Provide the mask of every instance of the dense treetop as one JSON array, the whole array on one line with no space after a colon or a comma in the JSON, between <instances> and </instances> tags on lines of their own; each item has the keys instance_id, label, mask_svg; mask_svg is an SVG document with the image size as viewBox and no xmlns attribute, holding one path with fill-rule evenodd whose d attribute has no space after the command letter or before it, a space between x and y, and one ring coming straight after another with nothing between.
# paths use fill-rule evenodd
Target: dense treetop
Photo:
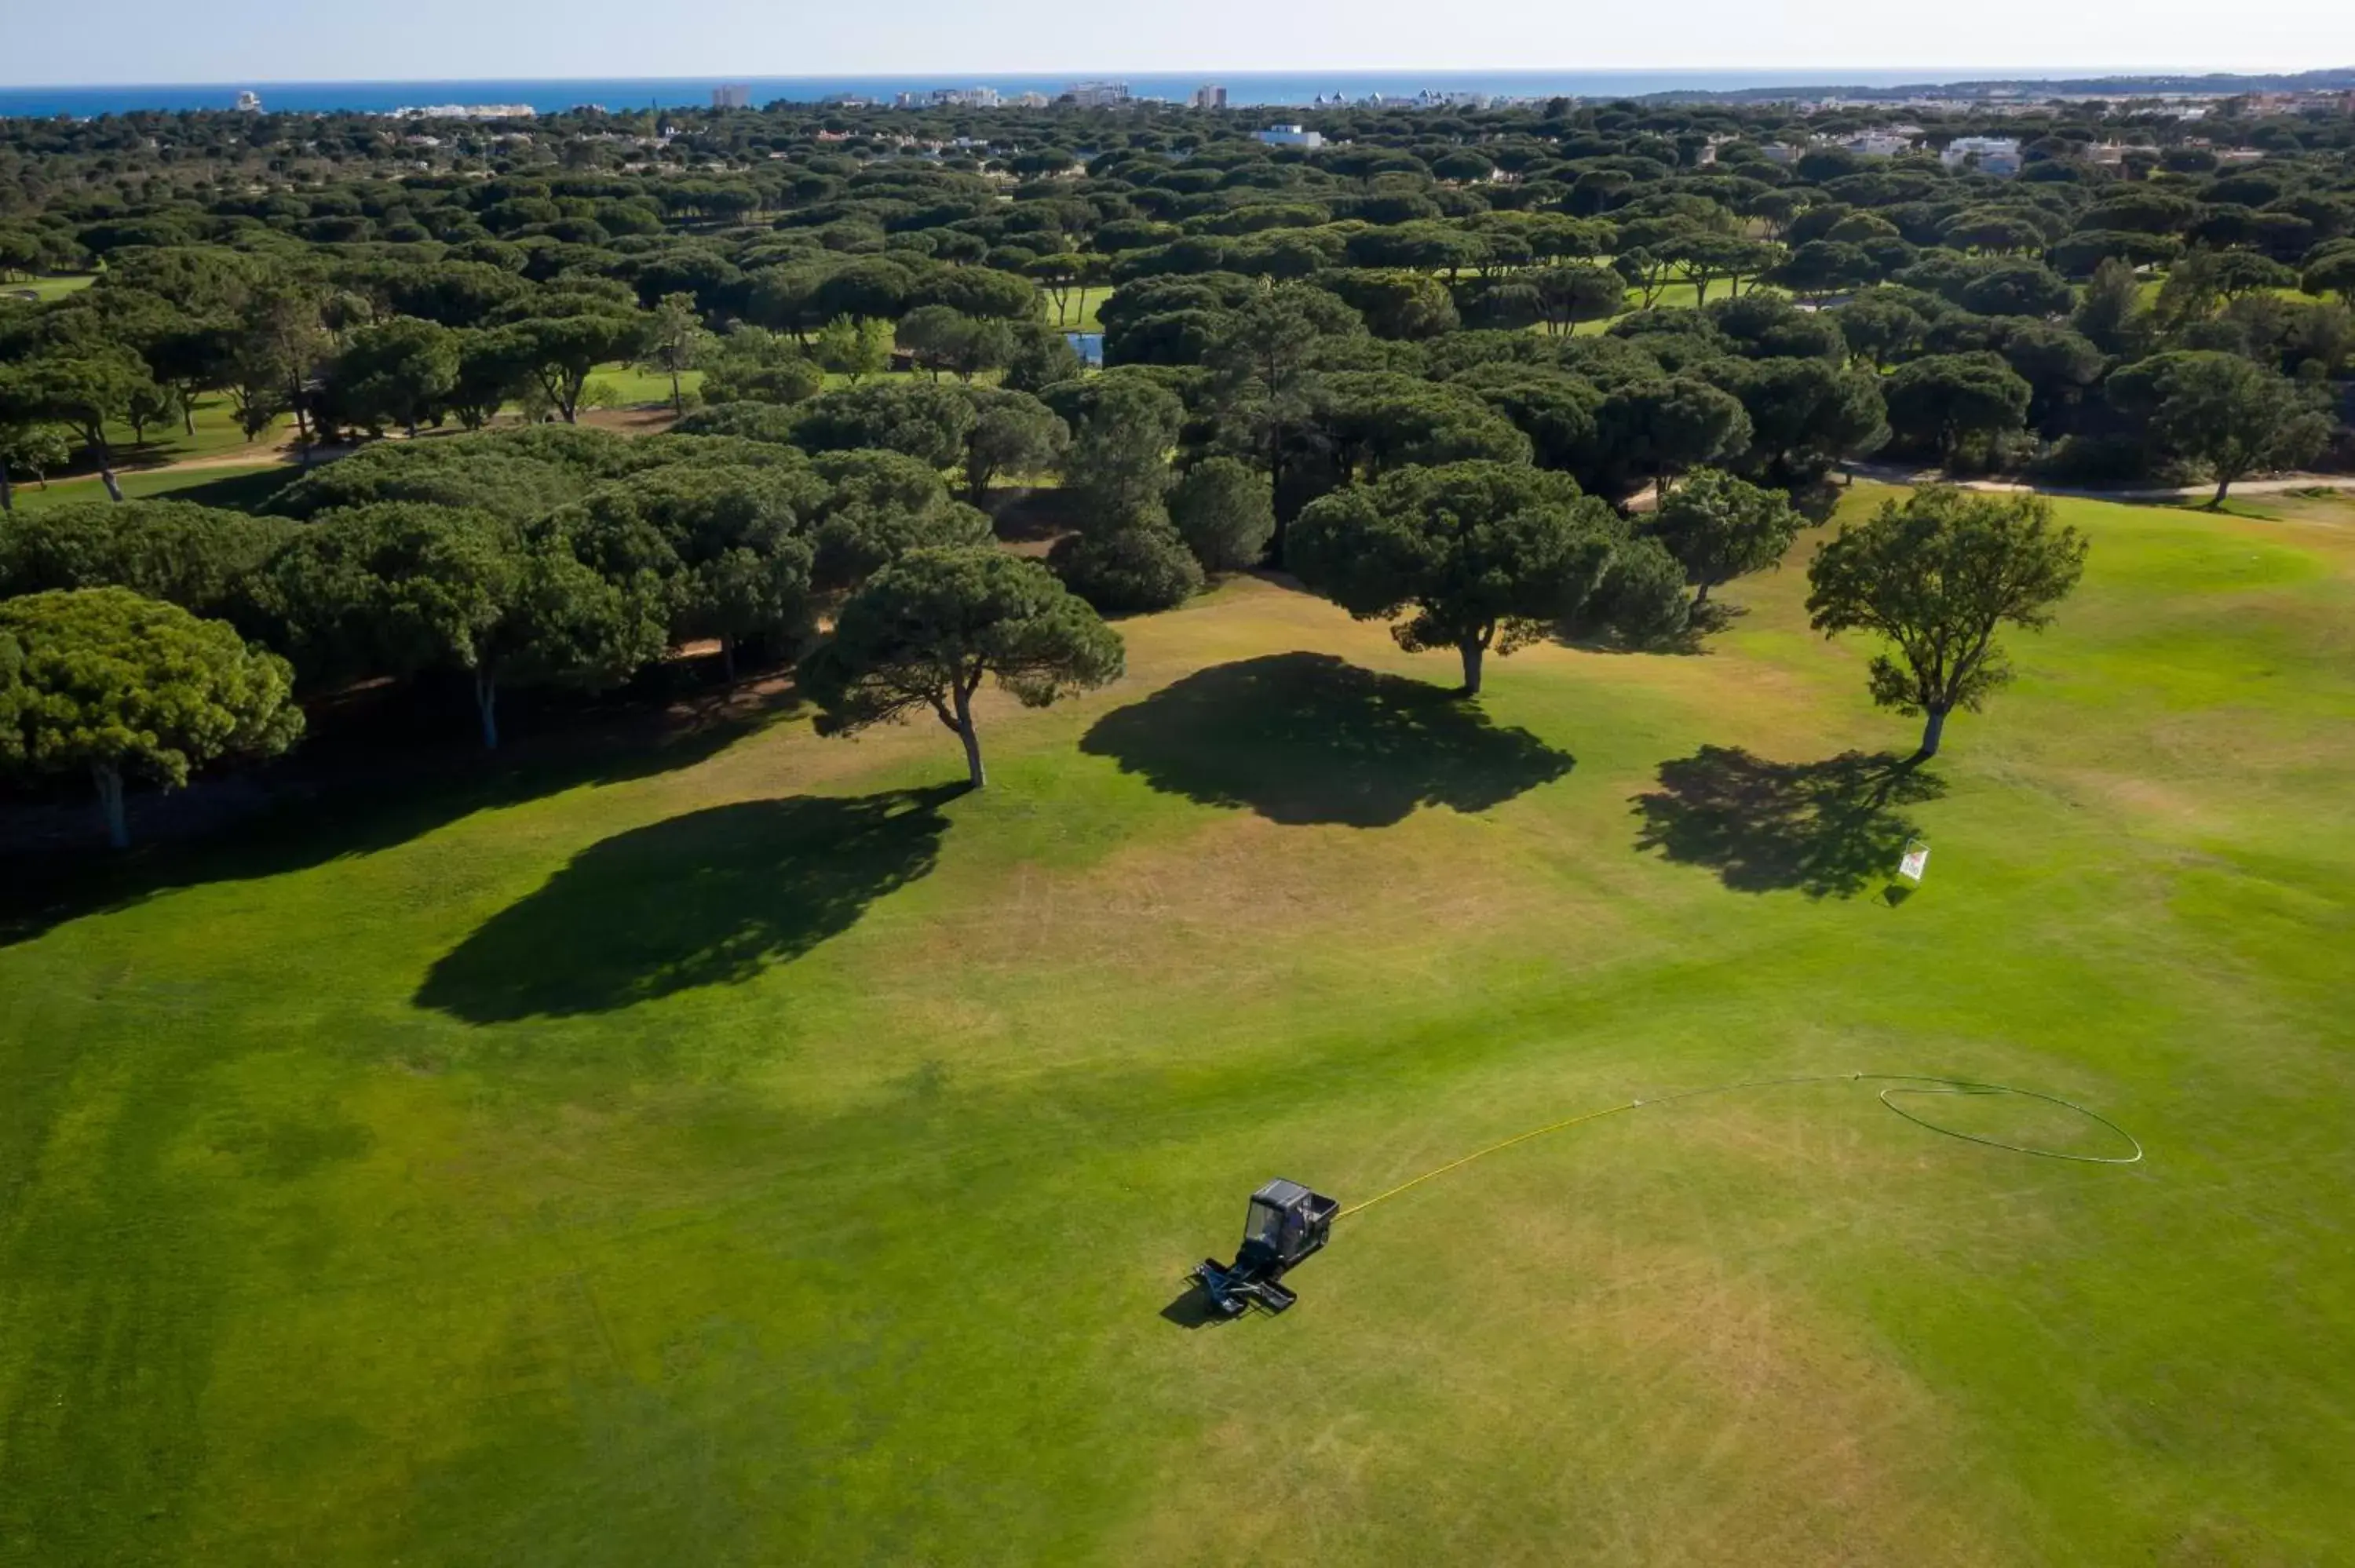
<instances>
[{"instance_id":1,"label":"dense treetop","mask_svg":"<svg viewBox=\"0 0 2355 1568\"><path fill-rule=\"evenodd\" d=\"M1873 453L1957 472L2027 470L2083 483L2196 478L2224 487L2264 470L2355 461L2346 420L2355 334L2355 120L2058 102L1988 112L1912 112L1894 156L1844 144L1900 111L1701 102L1552 103L1540 109L1316 111L1320 148L1263 144L1258 112L810 108L544 116L524 127L348 115L177 113L0 123L0 510L20 477L79 464L104 476L149 433L226 405L241 429L357 449L281 489L259 516L136 502L0 524L0 595L114 588L170 603L288 654L304 683L471 677L485 741L501 690L611 686L691 643L782 664L908 553L986 546L1012 495L1050 489L1049 570L1104 614L1157 610L1255 561L1294 567L1350 608L1476 659L1579 616L1631 638L1705 630L1712 587L1777 560L1843 464ZM656 379L674 432L630 439L588 426L619 366ZM10 282L71 271L88 286L16 300ZM2010 138L2016 172L1955 144L1966 135ZM1065 332L1101 329L1097 371Z\"/></svg>"}]
</instances>

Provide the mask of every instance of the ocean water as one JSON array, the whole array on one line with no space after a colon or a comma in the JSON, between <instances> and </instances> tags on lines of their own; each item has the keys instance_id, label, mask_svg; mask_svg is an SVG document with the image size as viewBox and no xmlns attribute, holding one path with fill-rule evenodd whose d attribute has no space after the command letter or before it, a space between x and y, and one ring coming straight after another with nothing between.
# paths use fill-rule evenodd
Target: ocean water
<instances>
[{"instance_id":1,"label":"ocean water","mask_svg":"<svg viewBox=\"0 0 2355 1568\"><path fill-rule=\"evenodd\" d=\"M1007 95L1034 90L1054 95L1075 80L1071 76L975 74L969 77L905 76L527 79L389 82L276 82L68 87L0 87L0 117L85 117L137 111L228 110L243 89L256 90L267 110L381 111L432 104L523 103L544 114L591 104L610 110L709 105L712 90L725 80L744 84L754 106L781 100L804 103L849 93L889 102L896 92L987 86ZM1231 105L1305 105L1320 96L1411 95L1420 91L1487 93L1492 96L1610 98L1674 91L1731 91L1764 89L1887 88L1956 79L1950 68L1769 72L1696 69L1457 72L1398 69L1177 75L1103 73L1103 79L1124 80L1135 95L1182 101L1206 80L1226 85Z\"/></svg>"}]
</instances>

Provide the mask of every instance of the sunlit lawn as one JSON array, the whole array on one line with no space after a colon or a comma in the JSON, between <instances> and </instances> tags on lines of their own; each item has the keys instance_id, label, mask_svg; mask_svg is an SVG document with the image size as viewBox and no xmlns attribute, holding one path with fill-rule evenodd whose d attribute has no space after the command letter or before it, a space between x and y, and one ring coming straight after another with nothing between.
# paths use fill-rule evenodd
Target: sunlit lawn
<instances>
[{"instance_id":1,"label":"sunlit lawn","mask_svg":"<svg viewBox=\"0 0 2355 1568\"><path fill-rule=\"evenodd\" d=\"M0 1560L69 1563L1373 1562L2084 1563L2325 1563L2344 1557L2355 1471L2355 1153L2350 1153L2355 734L2355 507L2250 503L2237 515L2066 503L2094 540L2087 582L1985 714L1958 716L1934 765L1896 770L1914 726L1866 703L1863 649L1807 632L1801 560L1729 591L1750 613L1700 657L1529 649L1495 664L1476 708L1446 697L1455 669L1283 587L1244 580L1177 612L1127 621L1127 678L1043 714L990 703L991 788L975 796L937 725L821 741L803 720L585 762L531 734L452 783L327 800L218 842L101 868L0 955ZM2139 1135L2150 1157L2125 1169L2030 1159L1932 1135L1841 1084L1652 1106L1504 1152L1344 1222L1285 1318L1194 1329L1182 1269L1234 1245L1247 1192L1280 1173L1354 1201L1546 1120L1690 1086L1859 1069L1995 1078L2087 1101ZM2101 1152L2100 1130L2015 1103L1925 1111L1962 1130ZM1890 873L1909 838L1934 848L1925 886L1898 902Z\"/></svg>"}]
</instances>

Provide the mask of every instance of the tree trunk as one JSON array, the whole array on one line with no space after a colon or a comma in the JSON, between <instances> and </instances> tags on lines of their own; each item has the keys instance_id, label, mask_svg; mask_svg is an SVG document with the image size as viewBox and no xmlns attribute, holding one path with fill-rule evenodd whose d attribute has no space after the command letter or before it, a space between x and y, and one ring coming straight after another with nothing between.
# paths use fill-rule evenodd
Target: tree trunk
<instances>
[{"instance_id":1,"label":"tree trunk","mask_svg":"<svg viewBox=\"0 0 2355 1568\"><path fill-rule=\"evenodd\" d=\"M184 433L190 437L194 437L193 411L194 397L193 392L183 396Z\"/></svg>"},{"instance_id":2,"label":"tree trunk","mask_svg":"<svg viewBox=\"0 0 2355 1568\"><path fill-rule=\"evenodd\" d=\"M121 503L124 497L112 466L111 450L101 434L91 444L98 461L101 482L112 501Z\"/></svg>"},{"instance_id":3,"label":"tree trunk","mask_svg":"<svg viewBox=\"0 0 2355 1568\"><path fill-rule=\"evenodd\" d=\"M670 376L673 393L673 401L675 416L684 416L683 392L680 373L674 368Z\"/></svg>"},{"instance_id":4,"label":"tree trunk","mask_svg":"<svg viewBox=\"0 0 2355 1568\"><path fill-rule=\"evenodd\" d=\"M2230 474L2220 478L2208 509L2212 510L2220 509L2226 498L2232 480Z\"/></svg>"},{"instance_id":5,"label":"tree trunk","mask_svg":"<svg viewBox=\"0 0 2355 1568\"><path fill-rule=\"evenodd\" d=\"M1934 707L1928 710L1923 735L1915 757L1915 760L1925 760L1935 756L1938 751L1948 709Z\"/></svg>"},{"instance_id":6,"label":"tree trunk","mask_svg":"<svg viewBox=\"0 0 2355 1568\"><path fill-rule=\"evenodd\" d=\"M496 693L495 681L478 671L474 682L474 691L485 749L496 749L499 744L496 713Z\"/></svg>"},{"instance_id":7,"label":"tree trunk","mask_svg":"<svg viewBox=\"0 0 2355 1568\"><path fill-rule=\"evenodd\" d=\"M978 789L986 786L986 774L970 709L969 694L960 686L954 693L954 727L964 747L972 788Z\"/></svg>"},{"instance_id":8,"label":"tree trunk","mask_svg":"<svg viewBox=\"0 0 2355 1568\"><path fill-rule=\"evenodd\" d=\"M1484 644L1477 641L1466 641L1459 645L1464 678L1461 694L1466 697L1477 696L1481 690L1483 666L1486 649Z\"/></svg>"},{"instance_id":9,"label":"tree trunk","mask_svg":"<svg viewBox=\"0 0 2355 1568\"><path fill-rule=\"evenodd\" d=\"M1281 512L1282 457L1282 427L1278 426L1271 440L1269 450L1271 499L1271 509L1276 520L1267 556L1270 565L1280 569L1285 565L1289 520Z\"/></svg>"},{"instance_id":10,"label":"tree trunk","mask_svg":"<svg viewBox=\"0 0 2355 1568\"><path fill-rule=\"evenodd\" d=\"M101 811L107 830L110 845L116 850L127 849L130 842L124 807L123 779L118 767L111 763L93 764L92 773L98 792Z\"/></svg>"},{"instance_id":11,"label":"tree trunk","mask_svg":"<svg viewBox=\"0 0 2355 1568\"><path fill-rule=\"evenodd\" d=\"M1710 591L1710 584L1705 580L1698 583L1693 603L1697 609L1707 602Z\"/></svg>"},{"instance_id":12,"label":"tree trunk","mask_svg":"<svg viewBox=\"0 0 2355 1568\"><path fill-rule=\"evenodd\" d=\"M0 461L0 514L13 513L13 487L7 466Z\"/></svg>"},{"instance_id":13,"label":"tree trunk","mask_svg":"<svg viewBox=\"0 0 2355 1568\"><path fill-rule=\"evenodd\" d=\"M735 639L731 636L724 636L719 639L723 663L723 676L725 681L732 684L737 675Z\"/></svg>"}]
</instances>

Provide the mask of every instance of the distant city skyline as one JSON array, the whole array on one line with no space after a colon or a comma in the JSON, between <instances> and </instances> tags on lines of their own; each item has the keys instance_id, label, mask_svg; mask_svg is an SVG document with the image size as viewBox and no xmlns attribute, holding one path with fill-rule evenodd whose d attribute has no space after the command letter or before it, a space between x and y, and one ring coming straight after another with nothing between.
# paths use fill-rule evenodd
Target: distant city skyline
<instances>
[{"instance_id":1,"label":"distant city skyline","mask_svg":"<svg viewBox=\"0 0 2355 1568\"><path fill-rule=\"evenodd\" d=\"M1316 102L1529 103L1559 96L1593 100L1670 93L1744 94L1813 100L1945 93L1953 80L1935 71L1794 68L1786 71L1676 70L1436 71L1418 67L1294 72L1034 74L913 72L895 75L517 78L431 80L0 86L0 117L46 117L254 108L281 112L446 112L549 114L588 106L617 111L716 107L724 92L731 103L855 101L898 107L1043 105L1076 95L1080 103L1152 102L1199 105L1207 88L1217 88L1209 107L1304 112ZM2129 78L2148 89L2167 81L2184 93L2228 93L2261 84L2288 86L2307 79L2282 74L2231 77L2187 74ZM2097 94L2112 76L2041 78L2051 90ZM2355 69L2328 71L2320 90L2334 102L2355 85ZM2018 97L2036 101L2046 88L2028 84ZM2019 82L2017 73L1998 73L1979 82Z\"/></svg>"},{"instance_id":2,"label":"distant city skyline","mask_svg":"<svg viewBox=\"0 0 2355 1568\"><path fill-rule=\"evenodd\" d=\"M1886 71L1927 59L1924 79L2143 71L2292 71L2355 65L2355 10L2339 0L2279 0L2233 27L2211 5L2164 0L2136 6L2052 6L2041 0L1983 0L1965 13L1806 0L1764 7L1742 0L1690 0L1668 12L1636 7L1561 7L1522 0L1437 12L1416 0L1304 0L1276 7L1242 0L1195 0L1186 6L1074 12L1044 0L997 0L992 5L911 0L891 7L780 6L759 0L705 0L690 26L667 27L634 0L411 0L396 13L300 6L298 26L280 0L225 0L198 11L160 0L90 0L75 6L13 6L0 86L503 79L609 77L709 79L922 74L983 83L994 76L1232 75L1253 70L1393 76L1558 66L1564 70Z\"/></svg>"}]
</instances>

